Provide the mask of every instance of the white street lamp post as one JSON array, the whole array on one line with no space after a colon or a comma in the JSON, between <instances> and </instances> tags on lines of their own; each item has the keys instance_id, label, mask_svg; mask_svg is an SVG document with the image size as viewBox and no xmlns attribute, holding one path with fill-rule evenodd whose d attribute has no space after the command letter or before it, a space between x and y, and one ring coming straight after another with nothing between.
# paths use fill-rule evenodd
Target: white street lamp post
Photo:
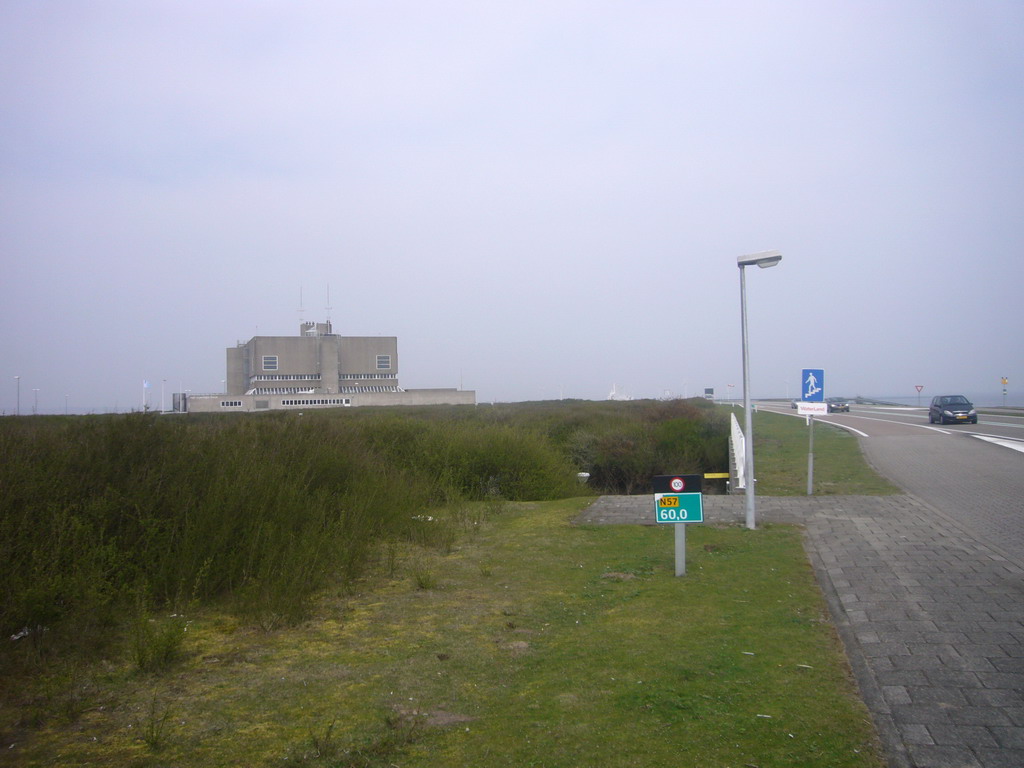
<instances>
[{"instance_id":1,"label":"white street lamp post","mask_svg":"<svg viewBox=\"0 0 1024 768\"><path fill-rule=\"evenodd\" d=\"M755 503L755 482L752 419L750 393L749 366L748 330L745 283L745 267L755 265L761 268L776 266L783 259L779 251L765 251L740 257L737 261L740 273L741 324L742 328L743 393L744 403L745 435L744 441L745 453L744 471L745 477L746 526L750 529L756 528Z\"/></svg>"},{"instance_id":2,"label":"white street lamp post","mask_svg":"<svg viewBox=\"0 0 1024 768\"><path fill-rule=\"evenodd\" d=\"M15 376L17 387L16 414L16 416L20 416L20 383L21 375Z\"/></svg>"}]
</instances>

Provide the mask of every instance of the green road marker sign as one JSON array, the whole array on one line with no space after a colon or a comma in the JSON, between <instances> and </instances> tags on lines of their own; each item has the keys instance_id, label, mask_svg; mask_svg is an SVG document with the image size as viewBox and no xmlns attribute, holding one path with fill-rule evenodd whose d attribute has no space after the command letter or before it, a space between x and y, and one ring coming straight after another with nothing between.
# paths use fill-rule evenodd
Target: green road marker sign
<instances>
[{"instance_id":1,"label":"green road marker sign","mask_svg":"<svg viewBox=\"0 0 1024 768\"><path fill-rule=\"evenodd\" d=\"M655 510L657 523L703 523L703 516L702 493L655 493Z\"/></svg>"},{"instance_id":2,"label":"green road marker sign","mask_svg":"<svg viewBox=\"0 0 1024 768\"><path fill-rule=\"evenodd\" d=\"M655 519L657 523L681 524L675 526L675 576L685 576L685 523L703 523L702 482L702 475L665 475L653 477L652 482L655 505Z\"/></svg>"}]
</instances>

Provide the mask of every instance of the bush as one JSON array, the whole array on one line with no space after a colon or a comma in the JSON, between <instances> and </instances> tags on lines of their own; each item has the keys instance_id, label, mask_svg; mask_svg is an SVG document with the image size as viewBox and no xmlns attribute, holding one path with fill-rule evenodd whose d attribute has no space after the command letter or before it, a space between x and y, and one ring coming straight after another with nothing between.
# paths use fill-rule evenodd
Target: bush
<instances>
[{"instance_id":1,"label":"bush","mask_svg":"<svg viewBox=\"0 0 1024 768\"><path fill-rule=\"evenodd\" d=\"M349 580L358 576L380 544L404 539L447 549L466 522L468 502L485 502L482 514L492 514L504 500L544 500L595 492L646 492L653 474L721 469L727 460L726 428L702 402L570 403L440 408L344 409L297 414L240 415L171 419L153 414L65 418L4 419L0 424L0 488L0 633L20 638L3 652L30 644L36 654L103 635L130 610L140 588L155 612L226 597L252 622L267 627L297 622L306 614L313 595L331 579ZM138 665L159 667L175 633L147 621L135 627ZM426 511L450 509L429 525L422 523ZM591 472L591 489L576 483L579 471Z\"/></svg>"}]
</instances>

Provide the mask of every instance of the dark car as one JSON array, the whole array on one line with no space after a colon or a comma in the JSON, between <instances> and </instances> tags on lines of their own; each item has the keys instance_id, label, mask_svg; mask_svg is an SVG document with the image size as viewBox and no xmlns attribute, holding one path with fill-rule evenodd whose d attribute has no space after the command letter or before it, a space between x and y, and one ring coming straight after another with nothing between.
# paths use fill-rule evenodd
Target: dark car
<instances>
[{"instance_id":1,"label":"dark car","mask_svg":"<svg viewBox=\"0 0 1024 768\"><path fill-rule=\"evenodd\" d=\"M929 423L938 423L942 424L953 423L978 423L977 413L972 403L964 395L945 395L933 397L929 409Z\"/></svg>"},{"instance_id":2,"label":"dark car","mask_svg":"<svg viewBox=\"0 0 1024 768\"><path fill-rule=\"evenodd\" d=\"M849 402L842 398L827 398L827 409L829 413L836 412L850 412L850 407Z\"/></svg>"}]
</instances>

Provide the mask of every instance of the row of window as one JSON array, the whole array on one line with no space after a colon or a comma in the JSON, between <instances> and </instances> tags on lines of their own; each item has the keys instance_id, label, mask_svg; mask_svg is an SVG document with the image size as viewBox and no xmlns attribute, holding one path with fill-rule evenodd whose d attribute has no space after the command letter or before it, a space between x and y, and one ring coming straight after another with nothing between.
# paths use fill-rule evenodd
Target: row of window
<instances>
[{"instance_id":1,"label":"row of window","mask_svg":"<svg viewBox=\"0 0 1024 768\"><path fill-rule=\"evenodd\" d=\"M317 381L321 379L321 374L274 374L270 375L259 375L250 377L250 381L276 381L299 380L310 380Z\"/></svg>"},{"instance_id":2,"label":"row of window","mask_svg":"<svg viewBox=\"0 0 1024 768\"><path fill-rule=\"evenodd\" d=\"M339 379L346 380L369 379L393 379L395 378L394 374L383 374L375 373L373 374L339 374Z\"/></svg>"},{"instance_id":3,"label":"row of window","mask_svg":"<svg viewBox=\"0 0 1024 768\"><path fill-rule=\"evenodd\" d=\"M299 406L322 405L350 405L352 401L348 398L324 398L320 399L294 399L282 400L281 403L284 406Z\"/></svg>"},{"instance_id":4,"label":"row of window","mask_svg":"<svg viewBox=\"0 0 1024 768\"><path fill-rule=\"evenodd\" d=\"M262 355L262 370L267 371L274 371L278 370L279 362L279 357L276 355ZM391 363L391 355L387 354L376 355L376 370L390 370L392 366Z\"/></svg>"},{"instance_id":5,"label":"row of window","mask_svg":"<svg viewBox=\"0 0 1024 768\"><path fill-rule=\"evenodd\" d=\"M347 406L351 404L350 398L307 398L305 399L290 399L281 401L283 406L300 406L323 405L342 405ZM224 408L238 408L243 407L243 401L233 400L220 401L220 406ZM257 407L267 408L270 405L264 401L261 403L257 403Z\"/></svg>"},{"instance_id":6,"label":"row of window","mask_svg":"<svg viewBox=\"0 0 1024 768\"><path fill-rule=\"evenodd\" d=\"M253 388L247 391L246 394L257 395L283 395L305 393L312 392L314 388L308 387L269 387Z\"/></svg>"}]
</instances>

